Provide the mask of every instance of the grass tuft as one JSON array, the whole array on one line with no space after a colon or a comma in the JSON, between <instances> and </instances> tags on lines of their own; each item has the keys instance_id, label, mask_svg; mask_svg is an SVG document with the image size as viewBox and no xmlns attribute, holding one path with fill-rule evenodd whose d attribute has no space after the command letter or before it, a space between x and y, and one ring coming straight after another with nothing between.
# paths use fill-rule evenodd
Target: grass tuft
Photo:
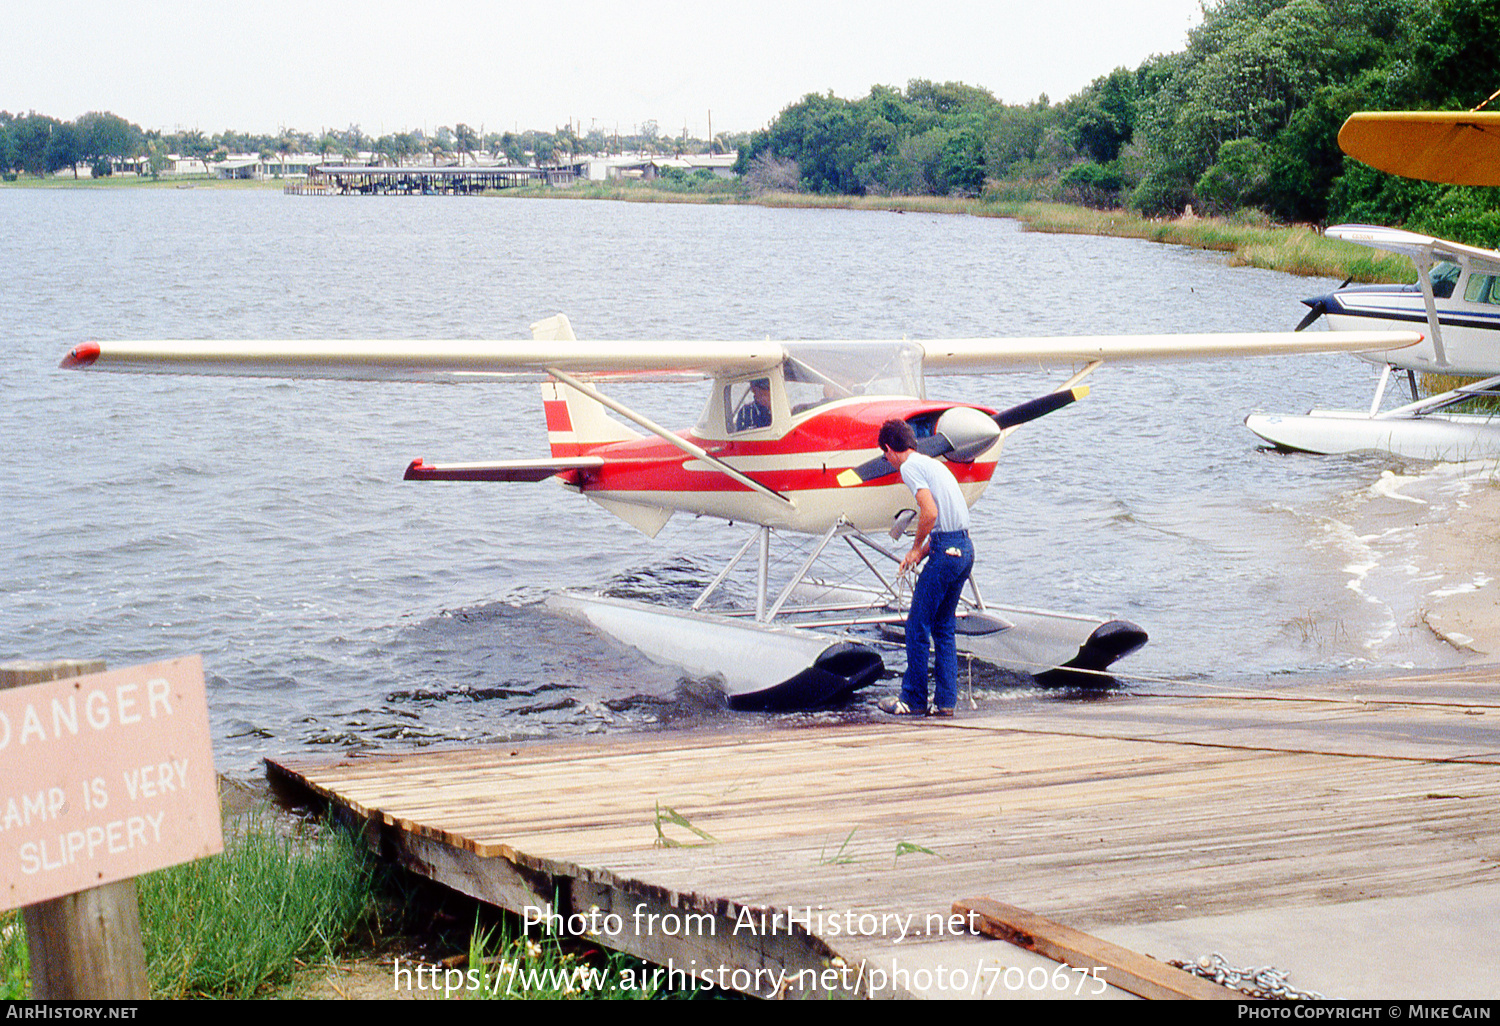
<instances>
[{"instance_id":1,"label":"grass tuft","mask_svg":"<svg viewBox=\"0 0 1500 1026\"><path fill-rule=\"evenodd\" d=\"M851 829L836 852L831 856L827 855L826 846L820 853L817 864L824 865L852 864L858 861L857 857L848 850L858 826Z\"/></svg>"},{"instance_id":2,"label":"grass tuft","mask_svg":"<svg viewBox=\"0 0 1500 1026\"><path fill-rule=\"evenodd\" d=\"M655 806L655 823L656 839L654 843L656 847L692 847L718 843L718 839L706 831L696 826L684 816L671 807L662 805L658 799ZM701 839L696 842L682 841L669 836L663 828L668 825L672 825L686 829Z\"/></svg>"},{"instance_id":3,"label":"grass tuft","mask_svg":"<svg viewBox=\"0 0 1500 1026\"><path fill-rule=\"evenodd\" d=\"M154 998L249 998L291 982L294 971L308 962L331 958L374 911L378 868L346 831L328 828L290 838L275 831L269 815L254 815L240 822L238 831L226 837L225 853L167 868L135 879L149 986ZM0 912L0 1000L24 999L30 988L25 926L19 911Z\"/></svg>"},{"instance_id":4,"label":"grass tuft","mask_svg":"<svg viewBox=\"0 0 1500 1026\"><path fill-rule=\"evenodd\" d=\"M298 964L332 957L372 910L376 869L367 855L344 830L326 828L308 836L280 836L265 817L251 817L241 831L227 838L224 854L160 870L137 880L142 930L152 994L161 998L208 997L244 998L288 982Z\"/></svg>"},{"instance_id":5,"label":"grass tuft","mask_svg":"<svg viewBox=\"0 0 1500 1026\"><path fill-rule=\"evenodd\" d=\"M900 841L896 843L893 859L893 868L898 859L904 855L913 854L923 854L934 857L941 857L932 849L910 842Z\"/></svg>"},{"instance_id":6,"label":"grass tuft","mask_svg":"<svg viewBox=\"0 0 1500 1026\"><path fill-rule=\"evenodd\" d=\"M471 936L463 994L470 999L566 1000L570 999L643 1000L718 996L714 989L695 986L668 987L669 974L632 956L599 948L566 943L551 935L534 940L524 935L514 936L504 929L486 931L476 928Z\"/></svg>"},{"instance_id":7,"label":"grass tuft","mask_svg":"<svg viewBox=\"0 0 1500 1026\"><path fill-rule=\"evenodd\" d=\"M19 910L0 911L0 1001L22 1000L29 995L29 962L25 926Z\"/></svg>"}]
</instances>

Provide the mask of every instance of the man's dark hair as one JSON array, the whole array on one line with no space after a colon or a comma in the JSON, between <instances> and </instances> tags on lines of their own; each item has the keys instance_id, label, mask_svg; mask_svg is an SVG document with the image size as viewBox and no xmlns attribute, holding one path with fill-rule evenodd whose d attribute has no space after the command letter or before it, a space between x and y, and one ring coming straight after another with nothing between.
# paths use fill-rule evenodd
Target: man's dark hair
<instances>
[{"instance_id":1,"label":"man's dark hair","mask_svg":"<svg viewBox=\"0 0 1500 1026\"><path fill-rule=\"evenodd\" d=\"M891 419L883 423L879 431L878 443L882 448L897 452L903 452L914 448L916 443L914 432L910 424L903 420L897 419Z\"/></svg>"}]
</instances>

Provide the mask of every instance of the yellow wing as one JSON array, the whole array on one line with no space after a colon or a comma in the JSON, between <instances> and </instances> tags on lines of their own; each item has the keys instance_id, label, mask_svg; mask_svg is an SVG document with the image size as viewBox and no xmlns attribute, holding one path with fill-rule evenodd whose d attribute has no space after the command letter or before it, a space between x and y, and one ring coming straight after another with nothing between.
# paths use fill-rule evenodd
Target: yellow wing
<instances>
[{"instance_id":1,"label":"yellow wing","mask_svg":"<svg viewBox=\"0 0 1500 1026\"><path fill-rule=\"evenodd\" d=\"M1343 152L1381 171L1414 179L1469 186L1500 186L1500 112L1423 112L1361 112L1351 115L1339 132L1338 141Z\"/></svg>"}]
</instances>

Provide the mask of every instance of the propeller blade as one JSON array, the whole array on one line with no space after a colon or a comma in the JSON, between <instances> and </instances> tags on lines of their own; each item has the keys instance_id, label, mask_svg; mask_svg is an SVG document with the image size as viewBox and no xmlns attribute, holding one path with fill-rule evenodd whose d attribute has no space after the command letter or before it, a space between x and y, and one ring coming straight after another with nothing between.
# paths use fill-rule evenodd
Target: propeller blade
<instances>
[{"instance_id":1,"label":"propeller blade","mask_svg":"<svg viewBox=\"0 0 1500 1026\"><path fill-rule=\"evenodd\" d=\"M1023 424L1075 402L1090 393L1088 386L1077 386L1041 396L994 415L993 419L1002 431ZM841 473L837 479L840 486L852 486L894 473L896 468L882 455ZM938 457L954 452L957 447L944 433L937 433L916 440L915 450L932 457ZM967 461L995 442L994 435L988 435L975 444L973 439L960 439L965 448L954 459ZM981 424L985 415L980 414Z\"/></svg>"},{"instance_id":2,"label":"propeller blade","mask_svg":"<svg viewBox=\"0 0 1500 1026\"><path fill-rule=\"evenodd\" d=\"M1309 311L1293 330L1299 332L1308 327L1321 316L1327 312L1327 305L1320 299L1303 301L1310 307Z\"/></svg>"},{"instance_id":3,"label":"propeller blade","mask_svg":"<svg viewBox=\"0 0 1500 1026\"><path fill-rule=\"evenodd\" d=\"M1025 423L1062 408L1086 396L1089 392L1088 386L1077 386L1073 388L1047 394L1020 404L995 415L994 420L1003 431Z\"/></svg>"},{"instance_id":4,"label":"propeller blade","mask_svg":"<svg viewBox=\"0 0 1500 1026\"><path fill-rule=\"evenodd\" d=\"M841 473L837 479L840 486L848 486L876 479L896 472L896 468L882 455ZM915 451L935 458L943 455L952 450L953 446L945 436L934 435L916 439Z\"/></svg>"}]
</instances>

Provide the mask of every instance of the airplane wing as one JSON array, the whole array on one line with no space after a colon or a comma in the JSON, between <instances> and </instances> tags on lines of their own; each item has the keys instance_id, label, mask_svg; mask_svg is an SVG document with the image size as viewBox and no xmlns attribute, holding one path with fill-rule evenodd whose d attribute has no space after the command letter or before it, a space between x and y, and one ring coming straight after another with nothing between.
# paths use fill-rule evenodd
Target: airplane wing
<instances>
[{"instance_id":1,"label":"airplane wing","mask_svg":"<svg viewBox=\"0 0 1500 1026\"><path fill-rule=\"evenodd\" d=\"M1500 112L1447 111L1397 112L1359 112L1351 115L1339 131L1338 142L1344 153L1383 172L1423 180L1468 186L1500 186Z\"/></svg>"},{"instance_id":2,"label":"airplane wing","mask_svg":"<svg viewBox=\"0 0 1500 1026\"><path fill-rule=\"evenodd\" d=\"M162 341L87 342L74 348L61 363L64 368L126 372L412 381L545 380L550 370L595 377L645 379L723 376L769 369L780 364L787 355L781 342L677 341L588 341L561 339L547 342L410 340ZM1188 359L1293 353L1386 350L1416 343L1420 336L1411 332L1279 333L1118 336L1056 338L969 339L920 342L927 373L971 374L1025 367L1093 362ZM801 342L797 345L853 347L863 343L847 341Z\"/></svg>"},{"instance_id":3,"label":"airplane wing","mask_svg":"<svg viewBox=\"0 0 1500 1026\"><path fill-rule=\"evenodd\" d=\"M1416 332L1349 332L1295 333L1291 332L1194 334L949 340L920 342L925 351L924 369L927 374L972 374L1039 365L1181 360L1308 353L1379 351L1415 345L1422 337Z\"/></svg>"},{"instance_id":4,"label":"airplane wing","mask_svg":"<svg viewBox=\"0 0 1500 1026\"><path fill-rule=\"evenodd\" d=\"M1500 252L1480 248L1397 229L1359 224L1347 224L1328 227L1325 236L1404 255L1416 262L1419 266L1441 260L1462 261L1485 273L1500 273Z\"/></svg>"},{"instance_id":5,"label":"airplane wing","mask_svg":"<svg viewBox=\"0 0 1500 1026\"><path fill-rule=\"evenodd\" d=\"M255 341L164 340L160 341L94 341L76 346L62 363L63 368L125 372L431 382L547 379L549 369L593 376L656 379L697 378L768 369L779 365L785 356L781 344L772 342L580 341L307 340Z\"/></svg>"}]
</instances>

